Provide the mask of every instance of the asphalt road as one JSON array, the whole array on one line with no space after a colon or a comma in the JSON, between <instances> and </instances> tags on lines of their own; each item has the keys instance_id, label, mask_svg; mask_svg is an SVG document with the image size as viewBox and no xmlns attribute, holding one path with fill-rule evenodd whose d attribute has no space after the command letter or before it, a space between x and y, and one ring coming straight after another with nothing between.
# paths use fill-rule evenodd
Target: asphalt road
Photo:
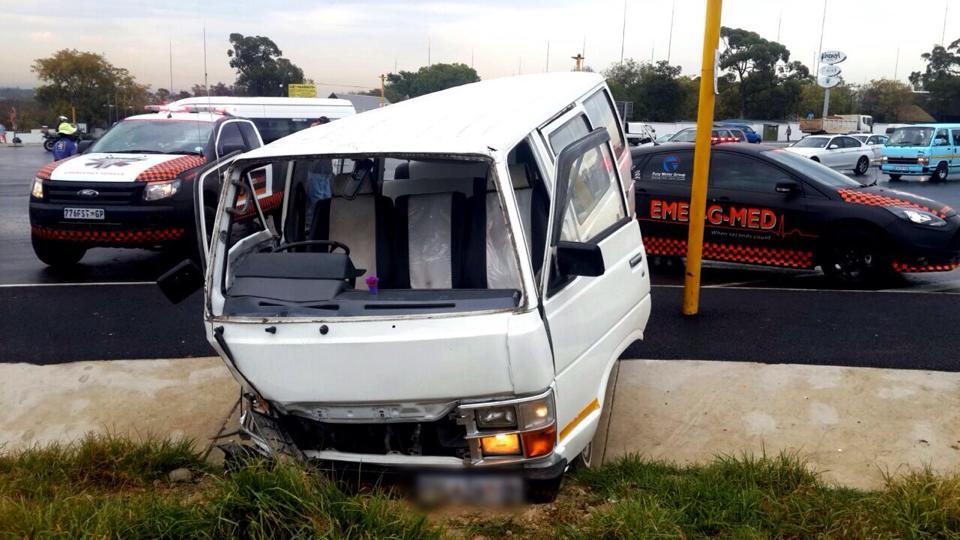
<instances>
[{"instance_id":1,"label":"asphalt road","mask_svg":"<svg viewBox=\"0 0 960 540\"><path fill-rule=\"evenodd\" d=\"M960 321L960 272L909 275L879 291L851 291L835 289L819 272L777 270L711 263L705 270L700 316L691 319L679 315L681 275L668 272L654 274L653 313L644 342L632 345L628 357L734 360L928 369L959 371L956 351L960 350L960 334L954 331ZM36 259L29 244L28 195L34 172L51 158L40 147L0 148L0 341L0 362L56 363L80 360L201 356L212 353L203 336L199 294L176 306L169 304L151 282L180 259L174 255L136 250L92 249L77 268L55 273ZM960 208L960 183L937 184L912 181L895 183L892 187L930 197ZM868 178L887 184L887 178L874 169Z\"/></svg>"}]
</instances>

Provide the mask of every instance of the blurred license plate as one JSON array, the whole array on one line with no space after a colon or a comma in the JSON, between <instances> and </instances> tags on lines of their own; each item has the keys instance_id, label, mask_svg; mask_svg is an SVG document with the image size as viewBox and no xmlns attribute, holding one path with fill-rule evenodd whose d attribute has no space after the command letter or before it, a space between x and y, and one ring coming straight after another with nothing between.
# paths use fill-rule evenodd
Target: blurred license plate
<instances>
[{"instance_id":1,"label":"blurred license plate","mask_svg":"<svg viewBox=\"0 0 960 540\"><path fill-rule=\"evenodd\" d=\"M906 167L893 167L892 170L898 172L908 172L910 169Z\"/></svg>"},{"instance_id":2,"label":"blurred license plate","mask_svg":"<svg viewBox=\"0 0 960 540\"><path fill-rule=\"evenodd\" d=\"M67 219L101 220L105 219L105 213L104 209L96 208L64 208L64 218Z\"/></svg>"},{"instance_id":3,"label":"blurred license plate","mask_svg":"<svg viewBox=\"0 0 960 540\"><path fill-rule=\"evenodd\" d=\"M444 474L423 474L418 476L416 485L418 498L423 502L431 504L475 504L498 505L519 503L523 501L523 479L518 475L505 474L499 475L474 475Z\"/></svg>"}]
</instances>

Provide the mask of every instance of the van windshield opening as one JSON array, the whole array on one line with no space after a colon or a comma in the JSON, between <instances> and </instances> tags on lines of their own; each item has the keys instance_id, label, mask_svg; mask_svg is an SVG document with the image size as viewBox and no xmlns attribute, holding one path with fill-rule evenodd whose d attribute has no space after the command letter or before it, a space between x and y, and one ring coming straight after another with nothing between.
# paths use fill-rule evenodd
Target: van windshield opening
<instances>
[{"instance_id":1,"label":"van windshield opening","mask_svg":"<svg viewBox=\"0 0 960 540\"><path fill-rule=\"evenodd\" d=\"M929 147L934 131L933 127L923 127L915 126L913 127L903 127L895 129L886 144L887 147Z\"/></svg>"},{"instance_id":2,"label":"van windshield opening","mask_svg":"<svg viewBox=\"0 0 960 540\"><path fill-rule=\"evenodd\" d=\"M521 289L516 238L522 228L509 228L494 181L495 169L491 162L474 159L430 159L422 156L319 156L289 161L285 185L272 188L283 191L284 206L267 213L267 224L257 229L275 231L274 239L248 245L239 239L224 268L224 315L267 317L321 317L384 316L515 309L521 302ZM520 199L541 178L523 163L510 166L511 178L505 181ZM233 232L250 228L239 218L260 219L251 209L234 213L229 238L241 236ZM258 201L265 201L265 186L255 186ZM233 207L246 209L247 200L239 195Z\"/></svg>"},{"instance_id":3,"label":"van windshield opening","mask_svg":"<svg viewBox=\"0 0 960 540\"><path fill-rule=\"evenodd\" d=\"M128 119L117 124L99 139L90 149L90 153L137 153L160 154L191 154L202 155L213 128L213 123L204 121L162 120L140 120Z\"/></svg>"}]
</instances>

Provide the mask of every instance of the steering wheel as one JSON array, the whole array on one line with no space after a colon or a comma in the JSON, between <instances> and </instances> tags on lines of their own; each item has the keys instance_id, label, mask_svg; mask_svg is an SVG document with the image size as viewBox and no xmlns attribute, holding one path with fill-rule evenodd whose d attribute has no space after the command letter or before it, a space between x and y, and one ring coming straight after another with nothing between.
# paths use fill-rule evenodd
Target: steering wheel
<instances>
[{"instance_id":1,"label":"steering wheel","mask_svg":"<svg viewBox=\"0 0 960 540\"><path fill-rule=\"evenodd\" d=\"M305 241L300 241L282 244L272 249L270 253L275 253L284 251L294 247L298 247L310 245L327 245L330 249L330 253L334 249L340 248L345 254L349 256L350 250L348 246L340 242L324 240L303 240Z\"/></svg>"}]
</instances>

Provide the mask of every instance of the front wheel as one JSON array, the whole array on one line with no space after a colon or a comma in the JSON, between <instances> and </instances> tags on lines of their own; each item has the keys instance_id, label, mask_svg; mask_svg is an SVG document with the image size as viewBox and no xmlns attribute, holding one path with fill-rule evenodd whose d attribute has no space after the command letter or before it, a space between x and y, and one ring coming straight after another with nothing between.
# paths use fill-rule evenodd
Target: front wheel
<instances>
[{"instance_id":1,"label":"front wheel","mask_svg":"<svg viewBox=\"0 0 960 540\"><path fill-rule=\"evenodd\" d=\"M825 240L825 245L821 248L820 261L822 270L829 278L840 283L861 285L880 281L889 274L890 266L890 259L880 240L870 233L857 231L839 234Z\"/></svg>"},{"instance_id":2,"label":"front wheel","mask_svg":"<svg viewBox=\"0 0 960 540\"><path fill-rule=\"evenodd\" d=\"M939 163L934 172L930 177L930 181L935 182L939 182L947 180L948 172L948 168L945 162Z\"/></svg>"},{"instance_id":3,"label":"front wheel","mask_svg":"<svg viewBox=\"0 0 960 540\"><path fill-rule=\"evenodd\" d=\"M50 138L43 140L43 145L44 149L48 152L52 152L54 148L55 143L55 139Z\"/></svg>"},{"instance_id":4,"label":"front wheel","mask_svg":"<svg viewBox=\"0 0 960 540\"><path fill-rule=\"evenodd\" d=\"M582 451L575 462L575 466L579 468L592 469L602 466L606 456L606 449L615 393L621 361L617 360L612 368L608 379L601 411L596 430L592 439Z\"/></svg>"},{"instance_id":5,"label":"front wheel","mask_svg":"<svg viewBox=\"0 0 960 540\"><path fill-rule=\"evenodd\" d=\"M48 240L32 237L32 247L37 257L46 264L52 267L63 267L77 264L83 257L87 249L84 247L64 242L52 242Z\"/></svg>"},{"instance_id":6,"label":"front wheel","mask_svg":"<svg viewBox=\"0 0 960 540\"><path fill-rule=\"evenodd\" d=\"M868 171L869 167L869 159L865 156L861 156L858 161L854 170L854 173L859 176L865 175Z\"/></svg>"}]
</instances>

